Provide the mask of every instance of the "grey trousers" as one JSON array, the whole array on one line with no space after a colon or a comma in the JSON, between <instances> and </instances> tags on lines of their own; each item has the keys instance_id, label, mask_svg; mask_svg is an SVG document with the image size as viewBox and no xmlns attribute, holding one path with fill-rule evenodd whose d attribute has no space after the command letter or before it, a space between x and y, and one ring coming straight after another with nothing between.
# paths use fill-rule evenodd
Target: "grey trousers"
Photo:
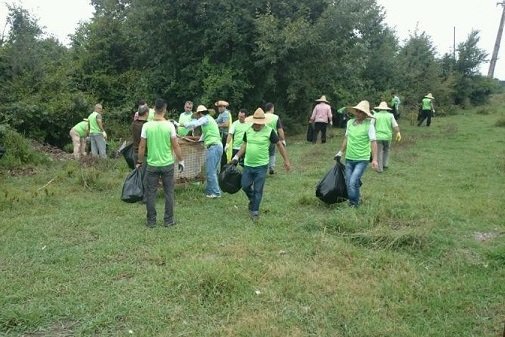
<instances>
[{"instance_id":1,"label":"grey trousers","mask_svg":"<svg viewBox=\"0 0 505 337\"><path fill-rule=\"evenodd\" d=\"M106 149L106 144L105 139L101 133L99 134L90 134L91 150L92 157L93 156L98 156L101 158L107 158Z\"/></svg>"},{"instance_id":2,"label":"grey trousers","mask_svg":"<svg viewBox=\"0 0 505 337\"><path fill-rule=\"evenodd\" d=\"M378 167L377 172L382 172L384 168L384 167L388 167L389 157L389 153L390 145L391 141L387 140L377 140L377 155Z\"/></svg>"},{"instance_id":3,"label":"grey trousers","mask_svg":"<svg viewBox=\"0 0 505 337\"><path fill-rule=\"evenodd\" d=\"M165 200L164 221L164 225L170 225L175 223L174 218L174 165L173 164L166 166L158 167L147 165L145 183L146 190L145 191L146 197L147 223L153 226L156 222L156 218L157 214L155 206L156 202L156 195L159 179L161 178L163 187Z\"/></svg>"}]
</instances>

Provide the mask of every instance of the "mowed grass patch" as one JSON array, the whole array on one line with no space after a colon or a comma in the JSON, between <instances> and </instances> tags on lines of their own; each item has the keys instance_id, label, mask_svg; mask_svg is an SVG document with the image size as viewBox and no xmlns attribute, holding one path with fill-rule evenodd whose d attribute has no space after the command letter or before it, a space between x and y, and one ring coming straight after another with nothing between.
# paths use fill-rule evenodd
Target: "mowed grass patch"
<instances>
[{"instance_id":1,"label":"mowed grass patch","mask_svg":"<svg viewBox=\"0 0 505 337\"><path fill-rule=\"evenodd\" d=\"M247 201L243 192L213 200L205 198L201 183L176 187L176 226L169 230L159 227L152 230L145 228L145 205L122 203L119 199L123 180L129 172L123 161L111 159L91 166L70 162L37 167L36 174L25 176L0 175L0 335L75 336L178 336L498 336L502 331L505 312L504 257L504 154L502 128L493 126L502 109L498 106L486 114L469 113L442 118L434 117L431 128L411 126L401 119L403 142L393 144L390 168L381 174L368 170L363 177L362 206L357 209L348 208L345 203L326 206L315 197L316 184L334 164L333 157L340 147L344 130L333 130L326 144L308 144L302 137L288 139L288 152L293 165L293 172L285 173L279 156L275 175L267 177L259 224L252 224L247 213ZM163 198L157 200L158 217L162 214Z\"/></svg>"}]
</instances>

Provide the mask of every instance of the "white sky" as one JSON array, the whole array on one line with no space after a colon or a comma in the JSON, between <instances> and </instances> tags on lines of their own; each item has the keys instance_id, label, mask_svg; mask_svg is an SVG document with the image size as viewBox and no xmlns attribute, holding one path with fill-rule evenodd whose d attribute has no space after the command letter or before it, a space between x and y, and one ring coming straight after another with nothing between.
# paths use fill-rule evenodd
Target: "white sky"
<instances>
[{"instance_id":1,"label":"white sky","mask_svg":"<svg viewBox=\"0 0 505 337\"><path fill-rule=\"evenodd\" d=\"M492 53L501 16L502 8L496 5L498 0L376 0L385 8L388 25L394 29L402 42L414 31L417 25L420 32L424 31L431 37L440 56L447 52L452 53L454 26L456 29L456 44L465 41L472 29L479 30L480 42L479 47L487 52L490 58ZM61 42L66 44L69 42L68 35L74 33L79 21L91 19L94 11L88 0L0 0L0 35L3 31L7 14L5 2L20 4L38 18L40 26L44 27L45 32L58 38ZM495 77L505 80L505 41L501 46L497 64L495 70ZM484 64L480 71L486 76L489 64Z\"/></svg>"}]
</instances>

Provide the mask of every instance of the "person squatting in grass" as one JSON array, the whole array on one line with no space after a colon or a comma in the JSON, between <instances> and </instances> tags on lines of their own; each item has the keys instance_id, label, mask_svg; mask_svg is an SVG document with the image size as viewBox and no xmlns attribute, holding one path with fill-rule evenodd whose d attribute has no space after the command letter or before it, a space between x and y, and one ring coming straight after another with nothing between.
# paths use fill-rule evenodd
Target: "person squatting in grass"
<instances>
[{"instance_id":1,"label":"person squatting in grass","mask_svg":"<svg viewBox=\"0 0 505 337\"><path fill-rule=\"evenodd\" d=\"M204 141L204 145L207 149L205 168L206 172L206 182L205 193L208 198L217 198L221 196L221 191L218 182L218 175L220 168L220 164L223 153L223 147L218 125L212 116L210 116L207 108L203 105L199 105L196 110L196 115L197 119L190 122L180 124L180 126L193 130L201 125L202 133L200 140Z\"/></svg>"},{"instance_id":2,"label":"person squatting in grass","mask_svg":"<svg viewBox=\"0 0 505 337\"><path fill-rule=\"evenodd\" d=\"M103 108L101 104L96 104L93 112L88 116L89 130L90 139L91 145L91 153L93 157L99 156L101 158L107 158L106 149L106 141L107 135L104 129L103 124L102 116L103 112Z\"/></svg>"},{"instance_id":3,"label":"person squatting in grass","mask_svg":"<svg viewBox=\"0 0 505 337\"><path fill-rule=\"evenodd\" d=\"M345 151L345 170L347 189L350 207L358 207L360 200L360 188L361 178L368 165L370 157L370 152L372 152L372 168L376 170L378 166L377 159L377 150L376 133L370 110L368 101L364 100L355 106L350 108L355 117L348 121L344 139L340 149L335 156L335 160L339 161Z\"/></svg>"},{"instance_id":4,"label":"person squatting in grass","mask_svg":"<svg viewBox=\"0 0 505 337\"><path fill-rule=\"evenodd\" d=\"M390 147L392 139L393 129L396 133L395 138L396 142L401 142L401 136L398 124L393 114L389 112L392 109L388 107L386 102L382 101L374 110L378 111L374 114L377 144L377 157L378 165L377 172L381 173L384 170L388 168Z\"/></svg>"},{"instance_id":5,"label":"person squatting in grass","mask_svg":"<svg viewBox=\"0 0 505 337\"><path fill-rule=\"evenodd\" d=\"M314 123L314 131L313 144L316 144L319 132L321 132L321 142L322 144L326 143L326 132L328 123L333 126L333 118L330 105L325 96L324 95L317 99L318 104L314 108L312 114L310 118L310 123Z\"/></svg>"},{"instance_id":6,"label":"person squatting in grass","mask_svg":"<svg viewBox=\"0 0 505 337\"><path fill-rule=\"evenodd\" d=\"M172 150L175 154L178 162L179 173L184 170L184 162L174 126L171 122L165 119L167 104L165 100L161 99L157 99L155 103L155 113L153 121L146 122L142 128L141 137L138 154L137 169L142 165L146 146L148 147L145 187L147 216L147 226L153 228L156 224L156 217L157 215L155 206L156 196L156 192L160 178L163 186L165 200L164 223L165 228L175 225L174 212L174 160Z\"/></svg>"},{"instance_id":7,"label":"person squatting in grass","mask_svg":"<svg viewBox=\"0 0 505 337\"><path fill-rule=\"evenodd\" d=\"M85 118L73 127L71 129L69 134L72 140L73 146L73 153L74 159L79 160L81 156L86 156L86 138L89 133L89 125L88 120L89 119Z\"/></svg>"},{"instance_id":8,"label":"person squatting in grass","mask_svg":"<svg viewBox=\"0 0 505 337\"><path fill-rule=\"evenodd\" d=\"M240 149L231 161L232 164L237 165L240 157L245 154L244 163L244 169L242 173L241 185L249 201L248 207L250 214L252 220L256 222L259 218L259 209L263 194L263 190L269 163L269 146L271 143L276 144L280 153L283 158L286 171L290 171L290 164L286 149L273 129L267 125L267 119L263 110L259 107L250 118L245 119L253 125L244 133L243 142Z\"/></svg>"},{"instance_id":9,"label":"person squatting in grass","mask_svg":"<svg viewBox=\"0 0 505 337\"><path fill-rule=\"evenodd\" d=\"M251 123L247 122L245 120L248 115L248 111L245 109L241 109L237 116L238 119L232 123L228 133L226 145L224 150L225 152L232 145L232 156L235 156L238 152L243 142L243 138L245 131L251 127ZM239 164L243 167L243 158L240 158Z\"/></svg>"},{"instance_id":10,"label":"person squatting in grass","mask_svg":"<svg viewBox=\"0 0 505 337\"><path fill-rule=\"evenodd\" d=\"M271 127L278 136L283 146L286 147L286 141L283 126L279 116L274 113L275 108L273 103L265 103L265 116L267 120L267 125ZM269 168L268 166L269 174L271 175L275 174L276 155L275 154L275 144L270 144L269 149Z\"/></svg>"}]
</instances>

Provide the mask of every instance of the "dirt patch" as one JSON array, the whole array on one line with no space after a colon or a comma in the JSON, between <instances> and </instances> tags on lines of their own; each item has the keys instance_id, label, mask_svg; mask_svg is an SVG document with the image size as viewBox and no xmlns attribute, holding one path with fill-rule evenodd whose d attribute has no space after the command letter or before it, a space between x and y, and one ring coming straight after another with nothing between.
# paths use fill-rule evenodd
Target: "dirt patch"
<instances>
[{"instance_id":1,"label":"dirt patch","mask_svg":"<svg viewBox=\"0 0 505 337\"><path fill-rule=\"evenodd\" d=\"M53 160L61 161L62 160L68 160L73 159L73 155L64 151L58 147L47 144L42 144L38 142L34 141L32 141L32 147L37 151L45 153L47 155Z\"/></svg>"},{"instance_id":2,"label":"dirt patch","mask_svg":"<svg viewBox=\"0 0 505 337\"><path fill-rule=\"evenodd\" d=\"M475 232L474 235L475 240L479 241L480 242L486 242L494 239L504 234L505 233L497 232Z\"/></svg>"}]
</instances>

